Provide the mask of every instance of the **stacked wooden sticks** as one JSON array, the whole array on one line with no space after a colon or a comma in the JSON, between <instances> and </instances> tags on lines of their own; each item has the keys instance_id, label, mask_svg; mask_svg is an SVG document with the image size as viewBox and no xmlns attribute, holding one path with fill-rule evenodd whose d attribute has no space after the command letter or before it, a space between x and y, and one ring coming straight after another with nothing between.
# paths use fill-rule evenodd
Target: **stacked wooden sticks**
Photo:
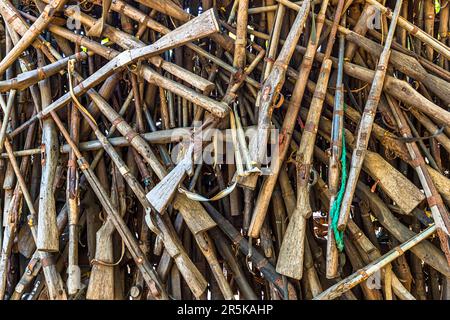
<instances>
[{"instance_id":1,"label":"stacked wooden sticks","mask_svg":"<svg viewBox=\"0 0 450 320\"><path fill-rule=\"evenodd\" d=\"M380 2L373 0L195 0L86 0L0 0L0 104L1 108L0 145L0 299L62 299L312 299L421 300L450 298L450 156L450 90L449 1L399 0Z\"/></svg>"}]
</instances>

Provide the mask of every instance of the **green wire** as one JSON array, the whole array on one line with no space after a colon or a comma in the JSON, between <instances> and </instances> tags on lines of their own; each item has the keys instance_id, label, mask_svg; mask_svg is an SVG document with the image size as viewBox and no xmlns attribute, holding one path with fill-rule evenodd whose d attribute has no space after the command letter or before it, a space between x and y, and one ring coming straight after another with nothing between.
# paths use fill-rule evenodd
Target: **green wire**
<instances>
[{"instance_id":1,"label":"green wire","mask_svg":"<svg viewBox=\"0 0 450 320\"><path fill-rule=\"evenodd\" d=\"M342 152L340 162L341 160L342 175L340 187L338 194L333 203L330 211L331 223L332 230L333 230L336 242L336 245L339 251L342 252L344 248L343 231L338 230L337 225L338 225L339 213L342 202L343 197L345 190L347 179L347 162L346 155L345 130L343 126L342 131ZM344 110L346 105L344 103Z\"/></svg>"}]
</instances>

